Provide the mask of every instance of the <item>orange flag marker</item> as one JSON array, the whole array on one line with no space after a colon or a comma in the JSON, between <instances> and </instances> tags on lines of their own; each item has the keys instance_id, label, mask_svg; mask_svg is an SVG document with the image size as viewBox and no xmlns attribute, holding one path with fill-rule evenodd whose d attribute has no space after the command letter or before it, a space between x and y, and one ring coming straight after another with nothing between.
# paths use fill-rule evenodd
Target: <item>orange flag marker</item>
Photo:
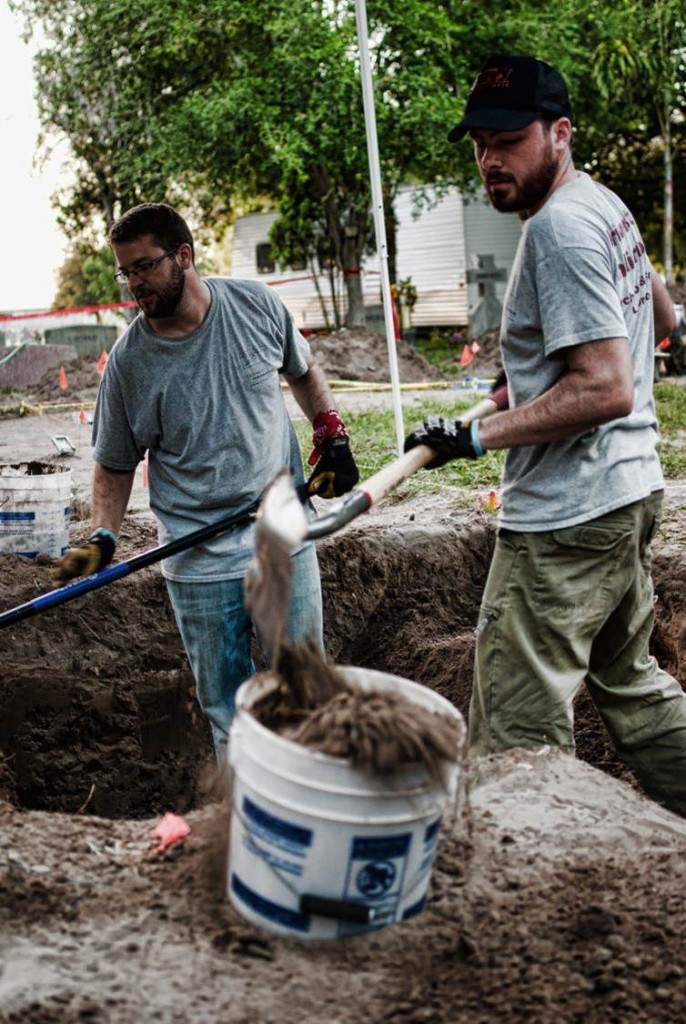
<instances>
[{"instance_id":1,"label":"orange flag marker","mask_svg":"<svg viewBox=\"0 0 686 1024\"><path fill-rule=\"evenodd\" d=\"M61 389L66 390L68 386L66 374L63 365L60 365L59 376L59 385Z\"/></svg>"},{"instance_id":2,"label":"orange flag marker","mask_svg":"<svg viewBox=\"0 0 686 1024\"><path fill-rule=\"evenodd\" d=\"M474 355L468 345L464 345L461 357L459 361L459 366L465 367L471 364L474 359Z\"/></svg>"},{"instance_id":3,"label":"orange flag marker","mask_svg":"<svg viewBox=\"0 0 686 1024\"><path fill-rule=\"evenodd\" d=\"M480 496L478 500L480 506L486 511L494 514L502 507L502 503L499 499L496 490L490 490L487 496Z\"/></svg>"},{"instance_id":4,"label":"orange flag marker","mask_svg":"<svg viewBox=\"0 0 686 1024\"><path fill-rule=\"evenodd\" d=\"M171 845L184 839L190 833L190 827L182 817L176 815L171 812L165 812L161 820L150 832L151 836L159 840L158 844L154 851L156 853L163 853Z\"/></svg>"},{"instance_id":5,"label":"orange flag marker","mask_svg":"<svg viewBox=\"0 0 686 1024\"><path fill-rule=\"evenodd\" d=\"M98 360L97 365L97 372L101 377L104 372L105 366L107 362L108 356L107 351L103 350Z\"/></svg>"},{"instance_id":6,"label":"orange flag marker","mask_svg":"<svg viewBox=\"0 0 686 1024\"><path fill-rule=\"evenodd\" d=\"M78 415L78 419L80 423L88 423L88 418L84 408L81 408Z\"/></svg>"}]
</instances>

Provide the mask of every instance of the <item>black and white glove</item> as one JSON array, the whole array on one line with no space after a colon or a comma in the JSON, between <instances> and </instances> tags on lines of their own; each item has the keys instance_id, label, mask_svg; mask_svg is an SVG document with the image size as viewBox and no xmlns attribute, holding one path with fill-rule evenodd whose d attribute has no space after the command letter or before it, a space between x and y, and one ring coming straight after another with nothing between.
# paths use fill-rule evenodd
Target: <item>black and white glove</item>
<instances>
[{"instance_id":1,"label":"black and white glove","mask_svg":"<svg viewBox=\"0 0 686 1024\"><path fill-rule=\"evenodd\" d=\"M441 416L431 415L405 438L404 447L406 452L419 445L427 445L437 453L437 457L428 464L426 468L438 468L455 459L476 459L485 453L478 440L479 419L473 420L469 426L462 426L459 420L447 419Z\"/></svg>"}]
</instances>

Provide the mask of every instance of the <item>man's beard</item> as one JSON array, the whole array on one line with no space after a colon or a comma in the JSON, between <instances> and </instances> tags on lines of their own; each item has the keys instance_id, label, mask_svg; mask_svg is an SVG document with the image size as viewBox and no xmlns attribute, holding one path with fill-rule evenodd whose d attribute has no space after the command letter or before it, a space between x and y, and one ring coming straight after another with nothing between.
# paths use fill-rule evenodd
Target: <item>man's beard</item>
<instances>
[{"instance_id":1,"label":"man's beard","mask_svg":"<svg viewBox=\"0 0 686 1024\"><path fill-rule=\"evenodd\" d=\"M540 165L533 171L518 185L514 183L512 178L506 173L500 175L496 172L487 177L486 185L488 194L493 207L500 212L508 213L529 210L536 206L547 196L559 170L559 163L552 155L549 149ZM494 185L499 182L514 184L514 191L507 194L494 194L489 185Z\"/></svg>"},{"instance_id":2,"label":"man's beard","mask_svg":"<svg viewBox=\"0 0 686 1024\"><path fill-rule=\"evenodd\" d=\"M175 316L181 303L185 288L185 274L182 268L173 262L169 281L163 287L153 290L142 284L137 290L136 299L146 316L152 319L170 318ZM146 297L142 303L139 298L140 294Z\"/></svg>"}]
</instances>

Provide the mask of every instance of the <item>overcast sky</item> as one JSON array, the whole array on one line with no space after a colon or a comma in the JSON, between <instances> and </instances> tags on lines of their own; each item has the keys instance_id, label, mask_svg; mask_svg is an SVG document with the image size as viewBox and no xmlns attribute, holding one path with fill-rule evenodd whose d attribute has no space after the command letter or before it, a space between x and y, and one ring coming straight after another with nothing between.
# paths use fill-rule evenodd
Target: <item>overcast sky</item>
<instances>
[{"instance_id":1,"label":"overcast sky","mask_svg":"<svg viewBox=\"0 0 686 1024\"><path fill-rule=\"evenodd\" d=\"M0 250L0 311L50 308L56 288L54 271L62 263L65 240L55 222L55 216L50 204L50 196L66 178L61 165L67 151L65 143L61 145L46 167L39 169L33 167L38 129L30 48L20 39L20 21L0 2L0 183L0 224L2 231Z\"/></svg>"}]
</instances>

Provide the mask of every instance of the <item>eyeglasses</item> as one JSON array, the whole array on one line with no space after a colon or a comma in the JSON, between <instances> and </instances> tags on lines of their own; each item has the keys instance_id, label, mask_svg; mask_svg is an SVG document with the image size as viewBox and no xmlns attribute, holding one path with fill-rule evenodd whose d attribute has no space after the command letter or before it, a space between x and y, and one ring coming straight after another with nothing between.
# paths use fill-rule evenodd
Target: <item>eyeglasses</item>
<instances>
[{"instance_id":1,"label":"eyeglasses","mask_svg":"<svg viewBox=\"0 0 686 1024\"><path fill-rule=\"evenodd\" d=\"M131 275L135 274L140 277L144 277L149 274L165 259L175 255L179 246L151 260L138 261L131 269L120 268L113 276L117 281L128 281Z\"/></svg>"}]
</instances>

